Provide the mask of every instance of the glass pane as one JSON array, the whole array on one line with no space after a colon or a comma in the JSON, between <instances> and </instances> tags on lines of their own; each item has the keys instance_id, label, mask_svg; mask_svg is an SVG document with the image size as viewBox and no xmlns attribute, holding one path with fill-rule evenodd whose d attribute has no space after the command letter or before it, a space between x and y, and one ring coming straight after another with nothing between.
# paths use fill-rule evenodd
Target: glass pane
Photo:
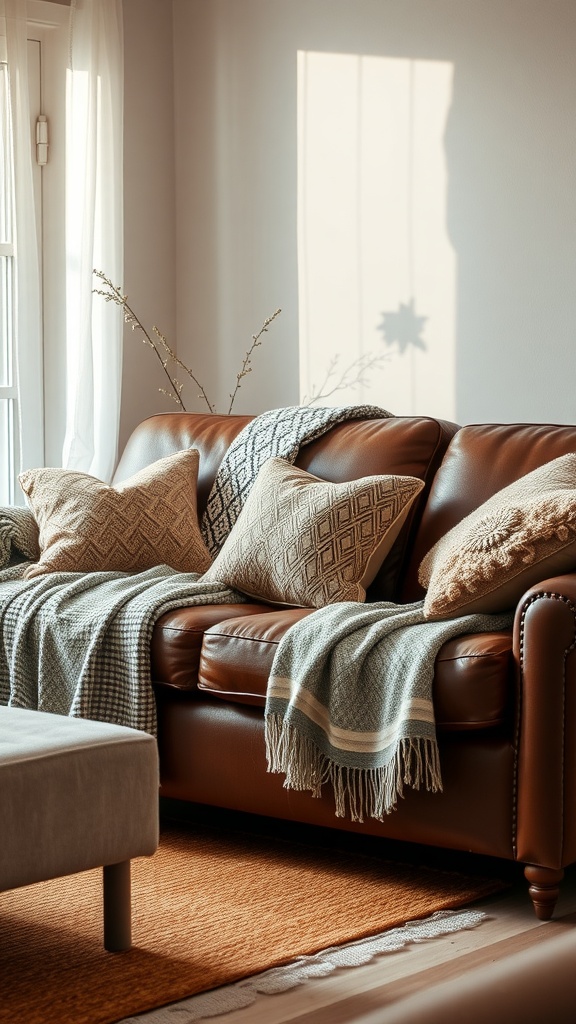
<instances>
[{"instance_id":1,"label":"glass pane","mask_svg":"<svg viewBox=\"0 0 576 1024\"><path fill-rule=\"evenodd\" d=\"M8 99L8 76L6 63L0 61L0 243L5 249L0 255L0 386L7 387L12 386L12 312L13 306L12 257L6 247L11 241L11 221L12 189L10 131L10 115Z\"/></svg>"},{"instance_id":2,"label":"glass pane","mask_svg":"<svg viewBox=\"0 0 576 1024\"><path fill-rule=\"evenodd\" d=\"M12 378L12 358L13 320L12 316L14 296L13 291L13 257L0 256L0 387L11 387L13 383Z\"/></svg>"},{"instance_id":3,"label":"glass pane","mask_svg":"<svg viewBox=\"0 0 576 1024\"><path fill-rule=\"evenodd\" d=\"M14 414L13 399L0 399L0 505L6 506L13 504L14 463L13 459L14 445L14 433L13 428Z\"/></svg>"},{"instance_id":4,"label":"glass pane","mask_svg":"<svg viewBox=\"0 0 576 1024\"><path fill-rule=\"evenodd\" d=\"M0 243L12 241L11 211L12 183L9 133L10 135L10 119L7 64L0 62Z\"/></svg>"}]
</instances>

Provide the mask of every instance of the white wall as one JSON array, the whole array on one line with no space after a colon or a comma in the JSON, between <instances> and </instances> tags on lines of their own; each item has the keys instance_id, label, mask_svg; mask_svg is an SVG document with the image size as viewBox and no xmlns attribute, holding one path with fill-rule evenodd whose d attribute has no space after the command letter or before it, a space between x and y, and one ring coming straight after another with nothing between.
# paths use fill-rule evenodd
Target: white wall
<instances>
[{"instance_id":1,"label":"white wall","mask_svg":"<svg viewBox=\"0 0 576 1024\"><path fill-rule=\"evenodd\" d=\"M294 61L289 3L224 3L175 0L174 9L178 303L179 354L195 368L218 411L226 411L236 376L253 334L279 306L283 310L255 355L252 375L243 381L234 411L256 411L297 401L298 371L297 361L298 327L296 238Z\"/></svg>"},{"instance_id":2,"label":"white wall","mask_svg":"<svg viewBox=\"0 0 576 1024\"><path fill-rule=\"evenodd\" d=\"M576 391L571 375L576 334L576 148L573 129L576 122L576 3L565 0L328 0L174 0L178 313L177 328L180 354L193 362L222 407L250 335L277 305L284 309L254 361L254 372L241 393L238 412L298 401L298 331L296 69L298 49L448 62L453 65L453 95L445 132L448 234L455 251L455 368L455 415L458 421L522 419L576 421ZM403 413L384 386L369 398Z\"/></svg>"},{"instance_id":3,"label":"white wall","mask_svg":"<svg viewBox=\"0 0 576 1024\"><path fill-rule=\"evenodd\" d=\"M176 256L175 252L176 212L174 183L173 44L170 0L124 0L125 78L124 131L125 280L121 284L130 302L147 329L155 325L176 345ZM147 416L174 407L158 390L166 384L162 369L152 351L141 343L140 336L126 328L124 336L124 364L119 451L135 425Z\"/></svg>"},{"instance_id":4,"label":"white wall","mask_svg":"<svg viewBox=\"0 0 576 1024\"><path fill-rule=\"evenodd\" d=\"M298 339L299 327L297 205L297 56L298 50L442 62L452 67L452 97L444 134L447 236L454 251L454 354L433 357L454 377L454 406L443 411L460 421L521 419L576 422L576 390L572 378L576 332L576 60L576 4L569 0L300 0L124 0L126 35L126 289L143 317L163 328L223 412L251 335L278 305L283 311L254 357L252 374L244 381L234 410L255 411L299 401ZM127 336L122 432L149 412L172 406L157 393L151 356ZM362 397L402 413L412 411L390 372ZM416 395L414 412L443 414L441 395L437 407ZM425 252L423 222L414 219L415 245ZM190 390L185 397L190 408L202 408ZM341 301L346 289L340 285L333 301ZM420 272L438 272L430 260ZM399 366L404 356L390 351Z\"/></svg>"}]
</instances>

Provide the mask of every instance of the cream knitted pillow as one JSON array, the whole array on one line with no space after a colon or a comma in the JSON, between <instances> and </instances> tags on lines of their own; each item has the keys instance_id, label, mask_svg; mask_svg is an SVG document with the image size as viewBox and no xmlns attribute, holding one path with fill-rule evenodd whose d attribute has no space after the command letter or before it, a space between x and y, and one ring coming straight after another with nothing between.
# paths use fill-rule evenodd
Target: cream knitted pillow
<instances>
[{"instance_id":1,"label":"cream knitted pillow","mask_svg":"<svg viewBox=\"0 0 576 1024\"><path fill-rule=\"evenodd\" d=\"M198 526L196 496L199 455L196 449L188 449L158 460L123 482L110 486L89 475L71 470L48 468L30 470L20 474L19 481L39 527L40 559L25 571L28 578L59 571L85 572L112 571L138 572L163 563L182 572L204 572L212 562Z\"/></svg>"},{"instance_id":2,"label":"cream knitted pillow","mask_svg":"<svg viewBox=\"0 0 576 1024\"><path fill-rule=\"evenodd\" d=\"M423 613L430 619L441 619L474 612L491 613L512 609L529 587L556 574L576 569L576 454L570 453L547 463L499 491L455 526L427 553L419 568L419 582L427 589Z\"/></svg>"},{"instance_id":3,"label":"cream knitted pillow","mask_svg":"<svg viewBox=\"0 0 576 1024\"><path fill-rule=\"evenodd\" d=\"M373 476L342 483L332 483L318 478L280 458L271 458L261 468L240 515L215 561L203 578L203 582L222 582L250 596L273 603L317 608L338 601L365 601L366 591L391 548L414 500L425 484L417 478L396 476Z\"/></svg>"}]
</instances>

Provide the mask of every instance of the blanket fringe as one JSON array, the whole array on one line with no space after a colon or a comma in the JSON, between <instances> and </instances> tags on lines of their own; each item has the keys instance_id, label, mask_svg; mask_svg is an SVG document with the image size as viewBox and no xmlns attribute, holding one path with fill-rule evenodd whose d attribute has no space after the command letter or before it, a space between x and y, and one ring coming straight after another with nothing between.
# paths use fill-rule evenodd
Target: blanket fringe
<instances>
[{"instance_id":1,"label":"blanket fringe","mask_svg":"<svg viewBox=\"0 0 576 1024\"><path fill-rule=\"evenodd\" d=\"M339 765L322 753L311 739L284 721L281 715L273 714L266 718L266 753L269 773L285 774L284 788L309 792L316 798L320 798L323 784L330 783L334 791L336 817L345 817L348 812L352 821L363 822L365 815L381 821L394 809L406 786L417 789L423 786L430 792L442 791L442 786L438 747L434 738L404 738L399 740L395 753L387 764L376 768L352 768Z\"/></svg>"}]
</instances>

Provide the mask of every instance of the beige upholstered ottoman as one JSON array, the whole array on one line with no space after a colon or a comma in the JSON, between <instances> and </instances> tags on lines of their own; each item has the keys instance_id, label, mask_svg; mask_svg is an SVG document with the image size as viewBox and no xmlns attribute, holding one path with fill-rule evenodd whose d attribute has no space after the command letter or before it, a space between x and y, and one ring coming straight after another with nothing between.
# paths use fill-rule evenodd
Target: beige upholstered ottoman
<instances>
[{"instance_id":1,"label":"beige upholstered ottoman","mask_svg":"<svg viewBox=\"0 0 576 1024\"><path fill-rule=\"evenodd\" d=\"M154 853L158 844L158 759L156 742L152 736L132 729L85 720L0 706L0 821L3 829L0 847L0 891L89 869L103 865L104 919L104 946L111 951L125 950L131 946L130 859Z\"/></svg>"}]
</instances>

